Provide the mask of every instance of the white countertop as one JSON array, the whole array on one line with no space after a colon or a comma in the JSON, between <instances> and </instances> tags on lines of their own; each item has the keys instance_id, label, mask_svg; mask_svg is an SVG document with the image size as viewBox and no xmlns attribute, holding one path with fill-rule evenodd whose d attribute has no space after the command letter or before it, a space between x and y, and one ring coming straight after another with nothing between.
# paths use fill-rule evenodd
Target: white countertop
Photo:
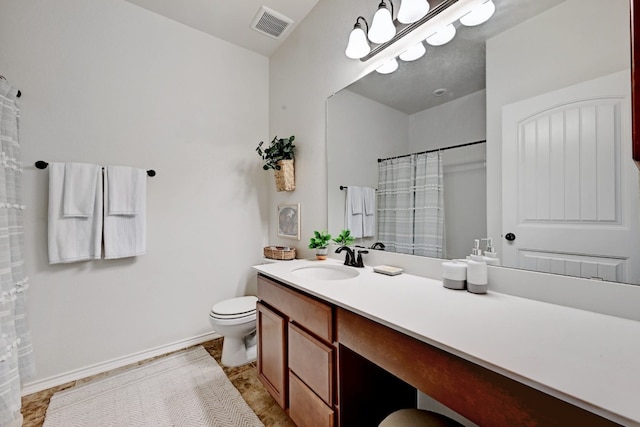
<instances>
[{"instance_id":1,"label":"white countertop","mask_svg":"<svg viewBox=\"0 0 640 427\"><path fill-rule=\"evenodd\" d=\"M357 269L360 273L358 277L342 280L327 280L303 279L291 272L296 268L313 265L341 265L339 261L330 259L325 261L297 260L254 266L255 270L339 306L549 394L626 426L640 426L640 322L493 292L479 295L444 288L440 281L407 274L387 276L373 272L372 268Z\"/></svg>"}]
</instances>

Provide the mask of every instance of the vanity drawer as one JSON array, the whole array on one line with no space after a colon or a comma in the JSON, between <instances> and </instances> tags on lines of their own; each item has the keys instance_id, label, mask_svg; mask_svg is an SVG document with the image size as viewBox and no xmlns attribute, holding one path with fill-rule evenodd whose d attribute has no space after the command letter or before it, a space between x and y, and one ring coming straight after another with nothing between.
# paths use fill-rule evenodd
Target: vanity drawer
<instances>
[{"instance_id":1,"label":"vanity drawer","mask_svg":"<svg viewBox=\"0 0 640 427\"><path fill-rule=\"evenodd\" d=\"M334 352L332 347L326 345L295 325L290 323L288 334L289 350L288 354L289 358L289 369L293 372L328 405L332 405L334 385L333 377Z\"/></svg>"},{"instance_id":2,"label":"vanity drawer","mask_svg":"<svg viewBox=\"0 0 640 427\"><path fill-rule=\"evenodd\" d=\"M258 279L258 298L287 316L293 321L320 338L328 342L332 342L333 338L333 315L331 306L279 284L259 274Z\"/></svg>"},{"instance_id":3,"label":"vanity drawer","mask_svg":"<svg viewBox=\"0 0 640 427\"><path fill-rule=\"evenodd\" d=\"M292 372L290 372L289 379L290 398L289 403L289 415L293 422L299 427L333 427L334 423L334 411L328 406L317 396Z\"/></svg>"}]
</instances>

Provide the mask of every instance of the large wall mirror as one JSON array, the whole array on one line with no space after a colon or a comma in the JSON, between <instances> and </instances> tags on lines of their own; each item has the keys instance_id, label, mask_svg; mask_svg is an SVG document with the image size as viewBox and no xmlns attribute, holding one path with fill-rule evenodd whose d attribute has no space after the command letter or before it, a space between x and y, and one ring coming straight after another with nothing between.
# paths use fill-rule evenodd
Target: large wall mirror
<instances>
[{"instance_id":1,"label":"large wall mirror","mask_svg":"<svg viewBox=\"0 0 640 427\"><path fill-rule=\"evenodd\" d=\"M399 234L434 234L434 228L442 227L439 258L462 258L470 253L475 239L490 238L502 266L640 285L639 174L632 158L631 63L630 9L628 0L493 0L497 9L492 19L478 27L464 27L456 22L457 34L450 43L435 47L427 45L427 54L417 61L402 62L393 74L370 73L329 98L327 111L328 183L328 228L333 235L348 225L351 205L344 187L377 189L376 227L355 243L368 247L385 236L387 217L379 224L386 206L379 193L389 193L396 180L413 180L413 187L442 187L442 200L430 200L420 207L443 212L442 217L416 214L411 224L399 213ZM436 173L428 172L427 182L394 175L388 179L394 159L403 159L412 173L437 160ZM430 253L393 244L384 250L435 256ZM404 209L417 209L413 199Z\"/></svg>"}]
</instances>

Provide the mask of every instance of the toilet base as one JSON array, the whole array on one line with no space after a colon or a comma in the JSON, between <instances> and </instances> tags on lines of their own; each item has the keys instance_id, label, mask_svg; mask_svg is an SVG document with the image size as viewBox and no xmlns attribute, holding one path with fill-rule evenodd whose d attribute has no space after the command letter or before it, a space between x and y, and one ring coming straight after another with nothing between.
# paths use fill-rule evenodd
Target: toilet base
<instances>
[{"instance_id":1,"label":"toilet base","mask_svg":"<svg viewBox=\"0 0 640 427\"><path fill-rule=\"evenodd\" d=\"M223 339L223 348L221 360L222 365L229 367L235 367L244 365L252 362L257 359L257 347L254 333L246 337L241 338L237 338L225 336Z\"/></svg>"}]
</instances>

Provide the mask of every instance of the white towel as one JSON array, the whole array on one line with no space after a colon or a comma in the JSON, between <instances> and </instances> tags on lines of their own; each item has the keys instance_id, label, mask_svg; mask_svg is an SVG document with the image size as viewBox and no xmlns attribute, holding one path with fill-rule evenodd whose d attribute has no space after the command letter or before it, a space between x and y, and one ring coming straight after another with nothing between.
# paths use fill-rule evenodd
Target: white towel
<instances>
[{"instance_id":1,"label":"white towel","mask_svg":"<svg viewBox=\"0 0 640 427\"><path fill-rule=\"evenodd\" d=\"M92 216L65 217L63 213L63 191L68 186L73 187L75 180L65 176L65 163L50 163L48 167L49 171L49 197L48 220L48 251L50 264L74 262L101 258L102 210L103 206L102 191L102 174L100 166L92 165L95 186L92 211ZM64 183L67 178L72 182ZM83 188L85 183L79 183Z\"/></svg>"},{"instance_id":2,"label":"white towel","mask_svg":"<svg viewBox=\"0 0 640 427\"><path fill-rule=\"evenodd\" d=\"M109 189L108 196L109 202L107 206L109 215L134 215L139 213L140 209L140 205L144 199L141 194L144 189L140 186L146 184L146 171L136 168L117 166L108 166L107 171L109 183Z\"/></svg>"},{"instance_id":3,"label":"white towel","mask_svg":"<svg viewBox=\"0 0 640 427\"><path fill-rule=\"evenodd\" d=\"M350 230L353 237L360 238L363 236L363 200L361 187L349 185L347 188L345 206L345 228Z\"/></svg>"},{"instance_id":4,"label":"white towel","mask_svg":"<svg viewBox=\"0 0 640 427\"><path fill-rule=\"evenodd\" d=\"M105 207L112 207L111 201L112 197L116 200L112 208L106 208L104 214L104 228L103 232L105 259L113 259L137 256L146 253L146 171L142 169L123 167L117 167L107 166L106 171L104 199Z\"/></svg>"},{"instance_id":5,"label":"white towel","mask_svg":"<svg viewBox=\"0 0 640 427\"><path fill-rule=\"evenodd\" d=\"M362 192L364 209L363 222L363 237L374 237L376 232L376 218L375 214L376 210L376 193L374 188L368 187L362 187Z\"/></svg>"},{"instance_id":6,"label":"white towel","mask_svg":"<svg viewBox=\"0 0 640 427\"><path fill-rule=\"evenodd\" d=\"M63 215L65 218L74 217L89 217L93 216L94 212L97 183L98 176L101 175L101 168L97 165L82 163L64 163Z\"/></svg>"}]
</instances>

